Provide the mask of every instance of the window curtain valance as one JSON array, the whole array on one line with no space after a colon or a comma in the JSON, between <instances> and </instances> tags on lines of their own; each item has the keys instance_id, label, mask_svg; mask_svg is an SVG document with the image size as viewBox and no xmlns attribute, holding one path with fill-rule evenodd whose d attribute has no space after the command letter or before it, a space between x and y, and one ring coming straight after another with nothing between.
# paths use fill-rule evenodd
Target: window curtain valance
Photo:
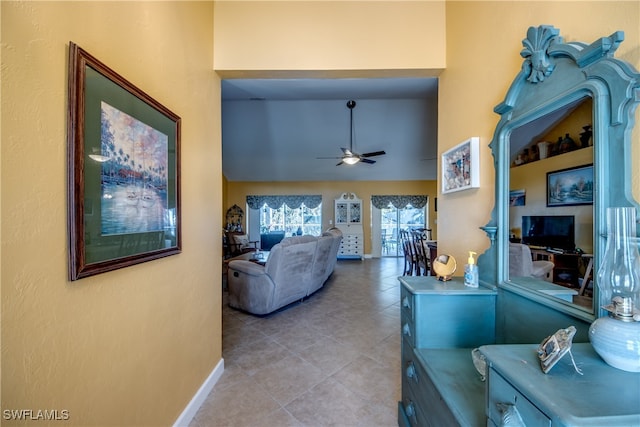
<instances>
[{"instance_id":1,"label":"window curtain valance","mask_svg":"<svg viewBox=\"0 0 640 427\"><path fill-rule=\"evenodd\" d=\"M405 208L408 204L415 208L423 208L427 203L428 199L428 195L372 195L371 199L373 206L379 209L387 208L389 204L398 209Z\"/></svg>"},{"instance_id":2,"label":"window curtain valance","mask_svg":"<svg viewBox=\"0 0 640 427\"><path fill-rule=\"evenodd\" d=\"M322 195L248 195L246 198L249 208L254 209L260 209L265 204L272 209L279 209L284 204L291 209L295 209L300 208L302 204L311 209L317 208L322 202Z\"/></svg>"}]
</instances>

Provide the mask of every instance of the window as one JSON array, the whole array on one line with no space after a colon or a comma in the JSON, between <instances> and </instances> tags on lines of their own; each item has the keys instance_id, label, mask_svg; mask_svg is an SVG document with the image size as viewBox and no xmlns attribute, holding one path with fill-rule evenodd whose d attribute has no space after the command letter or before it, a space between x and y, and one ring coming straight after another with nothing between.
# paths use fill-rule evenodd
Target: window
<instances>
[{"instance_id":1,"label":"window","mask_svg":"<svg viewBox=\"0 0 640 427\"><path fill-rule=\"evenodd\" d=\"M272 209L265 203L260 210L260 233L265 234L274 231L285 231L285 235L289 236L297 234L306 234L320 236L322 232L322 225L321 216L322 206L321 202L316 208L309 208L303 203L297 208L290 208L284 203L277 209Z\"/></svg>"},{"instance_id":2,"label":"window","mask_svg":"<svg viewBox=\"0 0 640 427\"><path fill-rule=\"evenodd\" d=\"M399 240L398 231L402 230L425 229L426 225L425 215L426 207L419 208L415 208L410 204L403 208L399 209L390 204L381 210L382 256L403 256L402 246L398 244Z\"/></svg>"}]
</instances>

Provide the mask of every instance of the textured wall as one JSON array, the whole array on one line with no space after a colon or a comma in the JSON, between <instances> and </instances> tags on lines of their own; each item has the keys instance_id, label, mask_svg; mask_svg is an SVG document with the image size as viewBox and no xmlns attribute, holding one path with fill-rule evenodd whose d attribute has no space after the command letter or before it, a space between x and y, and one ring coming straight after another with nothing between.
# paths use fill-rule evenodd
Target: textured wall
<instances>
[{"instance_id":1,"label":"textured wall","mask_svg":"<svg viewBox=\"0 0 640 427\"><path fill-rule=\"evenodd\" d=\"M317 77L327 71L349 71L360 70L382 73L386 70L413 72L411 70L441 70L445 65L445 1L222 1L215 4L215 43L214 66L216 70L228 72L237 70L252 71L318 71Z\"/></svg>"},{"instance_id":2,"label":"textured wall","mask_svg":"<svg viewBox=\"0 0 640 427\"><path fill-rule=\"evenodd\" d=\"M171 425L221 358L220 282L221 266L211 260L221 257L219 224L221 212L220 115L219 83L212 69L213 43L213 2L24 2L2 1L2 11L2 192L2 409L67 410L70 418L64 425ZM183 254L72 282L67 281L66 155L67 53L69 40L76 43L182 117L182 170Z\"/></svg>"}]
</instances>

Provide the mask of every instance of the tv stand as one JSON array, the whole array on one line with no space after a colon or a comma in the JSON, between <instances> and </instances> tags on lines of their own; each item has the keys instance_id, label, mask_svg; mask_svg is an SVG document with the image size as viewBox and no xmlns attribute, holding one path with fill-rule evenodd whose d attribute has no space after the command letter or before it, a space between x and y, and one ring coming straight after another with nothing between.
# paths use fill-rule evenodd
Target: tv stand
<instances>
[{"instance_id":1,"label":"tv stand","mask_svg":"<svg viewBox=\"0 0 640 427\"><path fill-rule=\"evenodd\" d=\"M582 254L570 252L564 252L556 250L540 249L530 248L533 260L547 260L553 262L554 266L553 273L553 283L572 288L579 288L578 278L580 277L580 269L582 265Z\"/></svg>"}]
</instances>

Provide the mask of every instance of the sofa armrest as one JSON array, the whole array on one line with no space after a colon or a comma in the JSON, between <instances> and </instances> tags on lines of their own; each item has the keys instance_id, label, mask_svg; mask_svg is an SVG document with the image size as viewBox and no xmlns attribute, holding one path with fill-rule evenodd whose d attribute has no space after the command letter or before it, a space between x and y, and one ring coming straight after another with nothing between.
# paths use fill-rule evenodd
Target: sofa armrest
<instances>
[{"instance_id":1,"label":"sofa armrest","mask_svg":"<svg viewBox=\"0 0 640 427\"><path fill-rule=\"evenodd\" d=\"M254 314L261 315L271 313L275 308L275 292L276 286L272 279L265 271L264 267L253 262L242 260L236 260L229 263L228 283L227 284L229 295L228 305Z\"/></svg>"},{"instance_id":2,"label":"sofa armrest","mask_svg":"<svg viewBox=\"0 0 640 427\"><path fill-rule=\"evenodd\" d=\"M229 270L234 270L253 276L266 275L265 269L264 265L259 264L255 262L244 260L234 260L229 262Z\"/></svg>"}]
</instances>

